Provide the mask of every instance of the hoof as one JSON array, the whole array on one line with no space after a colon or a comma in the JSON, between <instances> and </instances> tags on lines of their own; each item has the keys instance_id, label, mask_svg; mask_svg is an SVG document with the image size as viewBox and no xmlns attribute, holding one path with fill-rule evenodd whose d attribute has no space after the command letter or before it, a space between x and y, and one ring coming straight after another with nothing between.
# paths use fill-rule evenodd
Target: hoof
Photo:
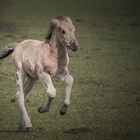
<instances>
[{"instance_id":1,"label":"hoof","mask_svg":"<svg viewBox=\"0 0 140 140\"><path fill-rule=\"evenodd\" d=\"M23 132L30 132L34 129L31 127L23 128L19 127L19 130Z\"/></svg>"},{"instance_id":2,"label":"hoof","mask_svg":"<svg viewBox=\"0 0 140 140\"><path fill-rule=\"evenodd\" d=\"M19 130L23 132L28 132L32 131L32 125L30 126L26 126L25 124L19 123Z\"/></svg>"},{"instance_id":3,"label":"hoof","mask_svg":"<svg viewBox=\"0 0 140 140\"><path fill-rule=\"evenodd\" d=\"M26 130L26 128L24 127L19 126L19 130L25 132Z\"/></svg>"},{"instance_id":4,"label":"hoof","mask_svg":"<svg viewBox=\"0 0 140 140\"><path fill-rule=\"evenodd\" d=\"M61 108L60 113L61 115L65 115L67 111L68 107L68 105L64 104L63 105Z\"/></svg>"},{"instance_id":5,"label":"hoof","mask_svg":"<svg viewBox=\"0 0 140 140\"><path fill-rule=\"evenodd\" d=\"M66 114L67 113L60 110L60 113L62 116Z\"/></svg>"},{"instance_id":6,"label":"hoof","mask_svg":"<svg viewBox=\"0 0 140 140\"><path fill-rule=\"evenodd\" d=\"M40 107L38 110L39 113L44 113L49 111L42 108L44 107Z\"/></svg>"},{"instance_id":7,"label":"hoof","mask_svg":"<svg viewBox=\"0 0 140 140\"><path fill-rule=\"evenodd\" d=\"M27 127L26 130L26 132L30 132L34 129L31 127Z\"/></svg>"},{"instance_id":8,"label":"hoof","mask_svg":"<svg viewBox=\"0 0 140 140\"><path fill-rule=\"evenodd\" d=\"M17 101L15 100L17 99L13 98L9 101L13 103Z\"/></svg>"},{"instance_id":9,"label":"hoof","mask_svg":"<svg viewBox=\"0 0 140 140\"><path fill-rule=\"evenodd\" d=\"M42 108L43 107L39 107L38 111L39 113L43 113Z\"/></svg>"},{"instance_id":10,"label":"hoof","mask_svg":"<svg viewBox=\"0 0 140 140\"><path fill-rule=\"evenodd\" d=\"M24 100L29 103L30 102L32 101L29 99Z\"/></svg>"}]
</instances>

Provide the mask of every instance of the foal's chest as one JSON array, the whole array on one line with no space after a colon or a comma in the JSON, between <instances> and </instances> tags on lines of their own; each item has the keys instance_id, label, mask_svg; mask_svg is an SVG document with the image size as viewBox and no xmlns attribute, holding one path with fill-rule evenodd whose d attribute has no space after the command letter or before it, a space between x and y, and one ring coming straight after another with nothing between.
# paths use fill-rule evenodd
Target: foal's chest
<instances>
[{"instance_id":1,"label":"foal's chest","mask_svg":"<svg viewBox=\"0 0 140 140\"><path fill-rule=\"evenodd\" d=\"M45 65L44 64L43 71L51 75L55 75L57 73L58 65L57 63L52 63L53 62L50 63Z\"/></svg>"},{"instance_id":2,"label":"foal's chest","mask_svg":"<svg viewBox=\"0 0 140 140\"><path fill-rule=\"evenodd\" d=\"M50 75L55 76L60 73L61 73L66 70L68 63L69 60L67 52L65 48L62 49L58 51L58 49L54 50L56 49L52 50L54 49L50 50L46 50L46 47L44 51L46 55L41 55L42 59L42 61L43 71L50 74Z\"/></svg>"},{"instance_id":3,"label":"foal's chest","mask_svg":"<svg viewBox=\"0 0 140 140\"><path fill-rule=\"evenodd\" d=\"M66 59L62 61L57 61L59 60L55 61L46 61L48 62L44 64L43 71L53 76L58 75L56 74L63 73L65 70L66 72L68 61L67 63L67 59Z\"/></svg>"}]
</instances>

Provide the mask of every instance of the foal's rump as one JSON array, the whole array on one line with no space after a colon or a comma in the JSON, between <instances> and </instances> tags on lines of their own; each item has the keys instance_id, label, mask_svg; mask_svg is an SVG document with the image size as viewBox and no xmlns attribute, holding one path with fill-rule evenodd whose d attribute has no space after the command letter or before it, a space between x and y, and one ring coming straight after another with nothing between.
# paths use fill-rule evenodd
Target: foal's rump
<instances>
[{"instance_id":1,"label":"foal's rump","mask_svg":"<svg viewBox=\"0 0 140 140\"><path fill-rule=\"evenodd\" d=\"M0 50L0 60L4 59L5 58L11 54L12 54L12 58L15 65L19 63L20 61L24 67L24 68L28 74L32 75L31 76L35 75L35 67L38 57L39 52L40 52L43 41L35 40L27 39L29 40L25 40L21 42L15 42L8 45L2 50Z\"/></svg>"},{"instance_id":2,"label":"foal's rump","mask_svg":"<svg viewBox=\"0 0 140 140\"><path fill-rule=\"evenodd\" d=\"M27 40L22 41L18 46L17 46L12 55L13 63L14 61L16 65L20 62L21 62L23 67L27 74L28 73L31 77L35 77L36 73L36 66L38 58L39 53L39 49L41 49L42 43L42 41L35 40L31 40L29 39Z\"/></svg>"},{"instance_id":3,"label":"foal's rump","mask_svg":"<svg viewBox=\"0 0 140 140\"><path fill-rule=\"evenodd\" d=\"M42 41L27 39L29 40L25 40L21 42L16 42L8 44L4 49L0 50L0 60L1 60L8 56L15 50L20 47L20 49L21 49L25 50L28 46L28 54L30 49L32 53L35 48L33 47L39 46L42 42ZM32 54L31 52L30 54Z\"/></svg>"}]
</instances>

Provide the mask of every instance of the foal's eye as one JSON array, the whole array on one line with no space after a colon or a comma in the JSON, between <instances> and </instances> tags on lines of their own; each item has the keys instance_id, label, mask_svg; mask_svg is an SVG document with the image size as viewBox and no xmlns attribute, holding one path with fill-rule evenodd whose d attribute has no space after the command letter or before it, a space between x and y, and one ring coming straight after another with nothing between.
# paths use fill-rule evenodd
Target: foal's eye
<instances>
[{"instance_id":1,"label":"foal's eye","mask_svg":"<svg viewBox=\"0 0 140 140\"><path fill-rule=\"evenodd\" d=\"M62 34L65 34L66 33L65 30L62 30Z\"/></svg>"}]
</instances>

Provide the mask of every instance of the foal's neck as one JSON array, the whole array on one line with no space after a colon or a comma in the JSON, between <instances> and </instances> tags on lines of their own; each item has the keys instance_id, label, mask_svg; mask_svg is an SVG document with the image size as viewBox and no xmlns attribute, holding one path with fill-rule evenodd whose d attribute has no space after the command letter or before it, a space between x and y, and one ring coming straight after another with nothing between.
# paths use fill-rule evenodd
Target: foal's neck
<instances>
[{"instance_id":1,"label":"foal's neck","mask_svg":"<svg viewBox=\"0 0 140 140\"><path fill-rule=\"evenodd\" d=\"M57 36L56 35L52 36L52 37L50 41L50 50L53 56L57 59L58 59L58 61L64 60L63 61L65 60L63 59L67 60L67 57L68 55L66 47L62 46Z\"/></svg>"}]
</instances>

